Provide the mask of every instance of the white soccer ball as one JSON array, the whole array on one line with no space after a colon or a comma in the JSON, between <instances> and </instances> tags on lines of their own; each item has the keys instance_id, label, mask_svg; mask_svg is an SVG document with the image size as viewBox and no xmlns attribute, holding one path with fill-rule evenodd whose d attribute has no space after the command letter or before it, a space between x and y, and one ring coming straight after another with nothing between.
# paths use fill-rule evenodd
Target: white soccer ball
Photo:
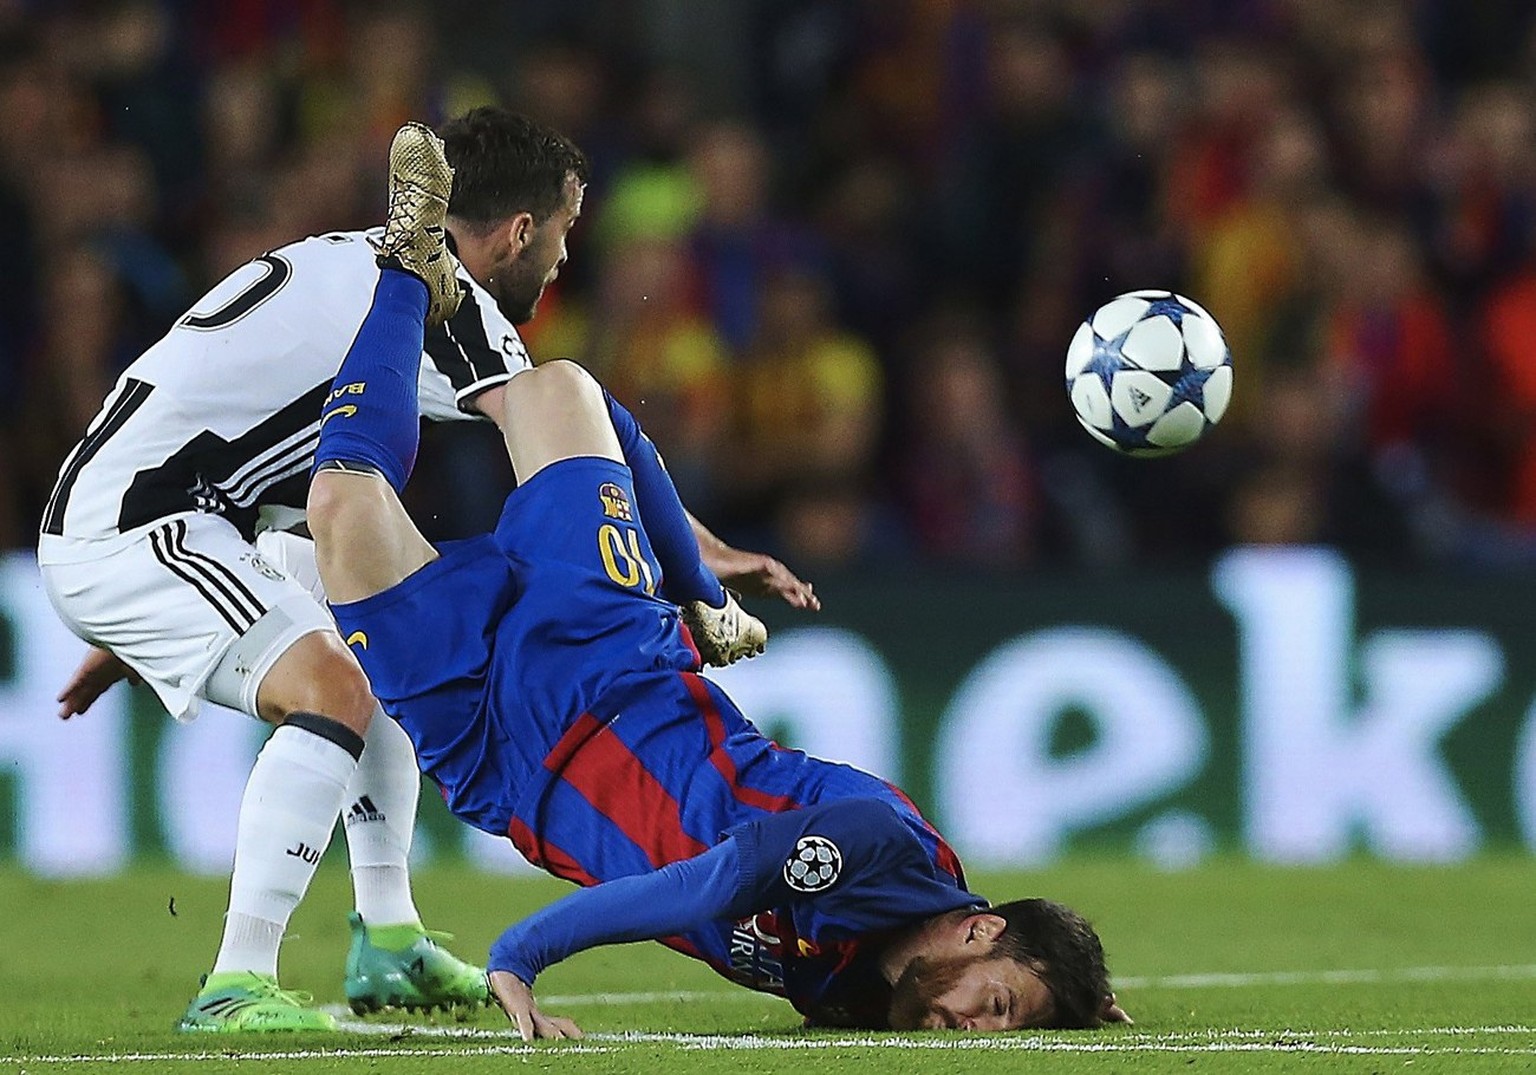
<instances>
[{"instance_id":1,"label":"white soccer ball","mask_svg":"<svg viewBox=\"0 0 1536 1075\"><path fill-rule=\"evenodd\" d=\"M1209 313L1192 300L1168 291L1144 290L1121 295L1101 307L1079 327L1067 350L1066 386L1078 420L1095 439L1118 452L1143 457L1169 455L1191 446L1222 418L1231 398L1233 373L1230 354L1219 326Z\"/></svg>"}]
</instances>

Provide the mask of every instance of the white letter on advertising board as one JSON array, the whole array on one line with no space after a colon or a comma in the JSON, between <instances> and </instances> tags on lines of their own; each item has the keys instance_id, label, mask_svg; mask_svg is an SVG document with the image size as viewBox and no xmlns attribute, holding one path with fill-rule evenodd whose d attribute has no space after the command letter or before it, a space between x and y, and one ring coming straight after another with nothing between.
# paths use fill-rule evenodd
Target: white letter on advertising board
<instances>
[{"instance_id":1,"label":"white letter on advertising board","mask_svg":"<svg viewBox=\"0 0 1536 1075\"><path fill-rule=\"evenodd\" d=\"M1447 731L1499 686L1504 671L1501 650L1485 633L1462 630L1377 631L1361 648L1358 662L1364 701L1353 707L1349 674L1355 652L1354 585L1348 565L1338 554L1326 549L1248 550L1232 552L1216 565L1214 589L1236 618L1239 626L1245 832L1251 852L1277 862L1323 862L1339 858L1351 851L1353 833L1362 832L1372 849L1394 858L1449 861L1472 853L1479 841L1479 828L1437 746Z\"/></svg>"},{"instance_id":2,"label":"white letter on advertising board","mask_svg":"<svg viewBox=\"0 0 1536 1075\"><path fill-rule=\"evenodd\" d=\"M984 865L1028 865L1049 861L1072 832L1117 819L1178 789L1200 771L1207 753L1207 730L1198 703L1177 673L1151 649L1128 634L1104 629L1064 628L1042 631L1001 646L981 662L960 687L941 722L935 757L935 784L944 826L962 854ZM1093 743L1063 758L1052 754L1051 736L1064 712L1079 711L1093 724Z\"/></svg>"}]
</instances>

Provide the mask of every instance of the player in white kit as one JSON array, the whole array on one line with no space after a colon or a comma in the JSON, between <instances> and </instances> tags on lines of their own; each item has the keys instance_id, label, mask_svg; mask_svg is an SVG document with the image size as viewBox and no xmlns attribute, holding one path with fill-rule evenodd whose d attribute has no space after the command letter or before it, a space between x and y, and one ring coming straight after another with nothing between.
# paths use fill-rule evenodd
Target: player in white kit
<instances>
[{"instance_id":1,"label":"player in white kit","mask_svg":"<svg viewBox=\"0 0 1536 1075\"><path fill-rule=\"evenodd\" d=\"M394 721L381 717L360 668L337 633L318 592L311 542L288 531L301 522L321 416L333 378L372 302L379 271L365 232L311 237L263 255L225 278L124 372L80 443L67 457L44 515L37 553L47 591L64 622L96 648L61 695L64 716L82 712L112 683L128 674L145 680L177 719L191 720L202 698L278 724L254 764L242 801L229 909L216 963L178 1025L183 1030L237 1031L334 1028L334 1019L278 987L277 947L342 811L357 903L345 990L354 1009L439 1008L488 1002L484 973L438 946L420 923L406 866L420 782L410 742ZM531 364L514 324L526 321L565 257L565 237L581 208L566 192L586 179L582 153L559 135L498 109L478 109L444 128L449 158L459 174L448 216L462 298L456 312L432 310L418 382L423 414L438 421L502 416L502 385ZM817 604L809 588L770 558L729 548L695 523L707 561L722 578L806 608Z\"/></svg>"}]
</instances>

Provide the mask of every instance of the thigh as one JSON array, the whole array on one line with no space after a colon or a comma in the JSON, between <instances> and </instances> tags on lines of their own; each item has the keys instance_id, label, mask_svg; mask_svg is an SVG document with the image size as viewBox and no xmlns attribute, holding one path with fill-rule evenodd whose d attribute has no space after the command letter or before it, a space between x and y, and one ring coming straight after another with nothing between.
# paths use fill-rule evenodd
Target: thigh
<instances>
[{"instance_id":1,"label":"thigh","mask_svg":"<svg viewBox=\"0 0 1536 1075\"><path fill-rule=\"evenodd\" d=\"M308 499L308 524L314 537L320 578L331 601L339 603L357 602L391 589L438 556L436 551L415 526L392 487L377 473L323 468L312 479Z\"/></svg>"},{"instance_id":2,"label":"thigh","mask_svg":"<svg viewBox=\"0 0 1536 1075\"><path fill-rule=\"evenodd\" d=\"M567 459L596 456L620 462L623 456L601 387L581 366L568 360L554 360L522 373L504 385L503 406L510 420L502 422L509 456L519 483L525 483L545 467Z\"/></svg>"},{"instance_id":3,"label":"thigh","mask_svg":"<svg viewBox=\"0 0 1536 1075\"><path fill-rule=\"evenodd\" d=\"M351 652L334 630L329 629L286 640L268 651L265 675L249 677L248 683L255 686L256 715L275 724L283 723L296 713L322 715L364 736L376 707L365 674ZM228 657L210 680L209 696L222 670L231 663ZM253 662L241 662L241 668ZM240 642L230 652L240 649Z\"/></svg>"},{"instance_id":4,"label":"thigh","mask_svg":"<svg viewBox=\"0 0 1536 1075\"><path fill-rule=\"evenodd\" d=\"M332 628L328 614L307 590L240 537L232 525L216 516L189 514L163 521L97 558L45 563L42 569L50 597L64 621L81 638L112 651L144 678L176 719L192 719L199 696L256 715L255 692L262 677L286 648L308 633Z\"/></svg>"}]
</instances>

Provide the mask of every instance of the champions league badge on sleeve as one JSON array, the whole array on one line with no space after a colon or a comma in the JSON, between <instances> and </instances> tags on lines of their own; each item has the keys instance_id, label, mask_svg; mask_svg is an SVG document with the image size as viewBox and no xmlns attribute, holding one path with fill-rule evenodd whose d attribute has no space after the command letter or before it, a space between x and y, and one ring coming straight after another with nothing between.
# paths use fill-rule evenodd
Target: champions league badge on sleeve
<instances>
[{"instance_id":1,"label":"champions league badge on sleeve","mask_svg":"<svg viewBox=\"0 0 1536 1075\"><path fill-rule=\"evenodd\" d=\"M794 852L785 864L783 875L786 882L792 889L805 893L816 893L828 889L838 880L843 864L842 856L836 845L824 836L808 835L797 840Z\"/></svg>"}]
</instances>

